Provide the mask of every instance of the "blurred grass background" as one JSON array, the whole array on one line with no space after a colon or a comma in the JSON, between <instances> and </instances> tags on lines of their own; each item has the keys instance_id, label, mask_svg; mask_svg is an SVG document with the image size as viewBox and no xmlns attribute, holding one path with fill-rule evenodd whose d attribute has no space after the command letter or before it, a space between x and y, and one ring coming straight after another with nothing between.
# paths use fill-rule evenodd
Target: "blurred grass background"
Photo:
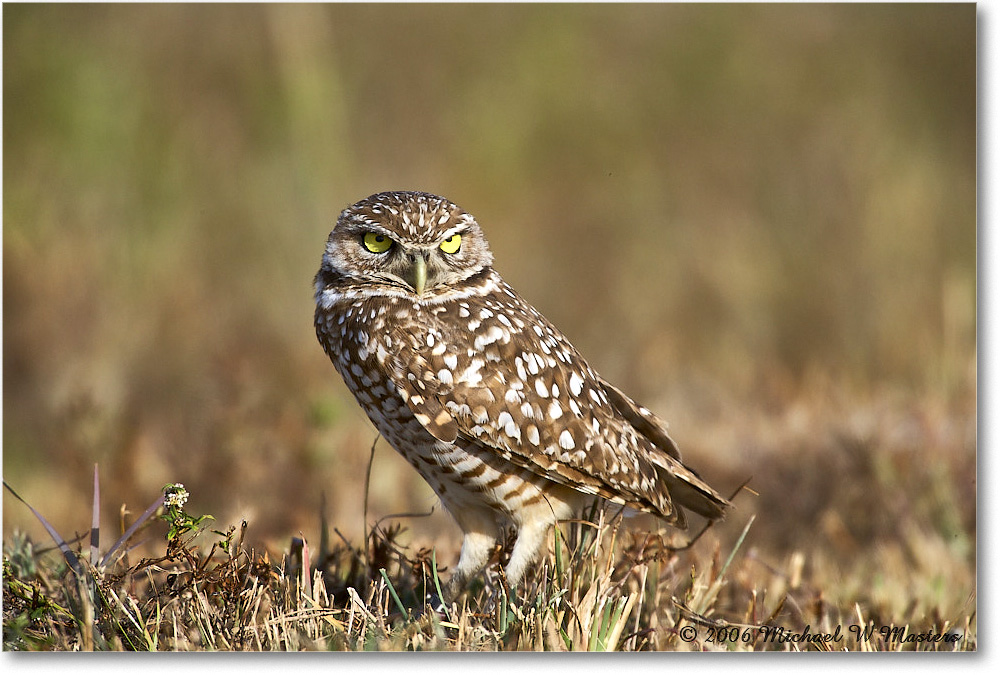
<instances>
[{"instance_id":1,"label":"blurred grass background","mask_svg":"<svg viewBox=\"0 0 1000 675\"><path fill-rule=\"evenodd\" d=\"M476 215L492 243L499 271L562 330L606 377L667 418L688 460L726 492L752 473L759 499L742 499L736 531L757 511L756 543L779 554L819 546L843 555L902 556L902 569L920 569L928 531L938 533L946 552L925 565L945 585L974 579L976 411L976 5L253 5L3 5L3 477L65 533L87 528L92 465L100 463L106 509L125 501L135 513L153 500L165 482L183 482L192 492L191 510L215 514L222 526L246 516L254 536L282 547L298 531L315 537L320 493L326 491L331 521L351 538L360 535L364 470L375 433L315 341L311 282L327 235L342 207L379 190L418 189L445 195ZM417 475L383 443L375 456L370 515L428 510L436 501ZM16 527L45 537L25 509L4 495L4 534ZM450 520L441 514L411 527L424 541L437 531L457 551ZM961 574L940 563L953 554Z\"/></svg>"}]
</instances>

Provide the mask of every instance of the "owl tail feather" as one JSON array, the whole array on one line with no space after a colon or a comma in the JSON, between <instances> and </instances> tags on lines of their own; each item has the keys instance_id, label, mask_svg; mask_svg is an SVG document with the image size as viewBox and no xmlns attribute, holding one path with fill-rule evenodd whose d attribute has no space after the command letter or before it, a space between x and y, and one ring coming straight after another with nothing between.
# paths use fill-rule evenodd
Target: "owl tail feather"
<instances>
[{"instance_id":1,"label":"owl tail feather","mask_svg":"<svg viewBox=\"0 0 1000 675\"><path fill-rule=\"evenodd\" d=\"M716 520L724 516L726 511L732 504L702 480L692 471L679 462L675 461L667 462L673 466L656 465L658 476L670 495L671 500L674 504L711 520Z\"/></svg>"}]
</instances>

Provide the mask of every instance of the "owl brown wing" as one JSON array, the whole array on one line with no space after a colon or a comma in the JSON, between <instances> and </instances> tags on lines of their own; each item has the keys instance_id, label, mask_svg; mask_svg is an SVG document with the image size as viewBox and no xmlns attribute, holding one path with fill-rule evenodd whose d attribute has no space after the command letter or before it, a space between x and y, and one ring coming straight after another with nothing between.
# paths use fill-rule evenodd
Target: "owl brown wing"
<instances>
[{"instance_id":1,"label":"owl brown wing","mask_svg":"<svg viewBox=\"0 0 1000 675\"><path fill-rule=\"evenodd\" d=\"M613 406L628 422L660 452L652 452L650 457L675 502L705 517L713 520L721 517L730 503L701 479L697 474L682 463L678 447L666 432L667 424L646 408L642 407L614 386L602 380L603 385Z\"/></svg>"},{"instance_id":2,"label":"owl brown wing","mask_svg":"<svg viewBox=\"0 0 1000 675\"><path fill-rule=\"evenodd\" d=\"M438 439L449 443L464 437L492 449L507 460L569 487L658 515L683 527L683 514L673 502L714 519L720 516L728 503L680 462L678 450L656 417L602 380L561 334L538 313L510 293L501 306L485 307L467 324L472 331L457 344L443 339L451 325L470 316L440 317L414 334L414 325L393 340L396 349L390 360L392 381L407 395L406 404L425 428Z\"/></svg>"}]
</instances>

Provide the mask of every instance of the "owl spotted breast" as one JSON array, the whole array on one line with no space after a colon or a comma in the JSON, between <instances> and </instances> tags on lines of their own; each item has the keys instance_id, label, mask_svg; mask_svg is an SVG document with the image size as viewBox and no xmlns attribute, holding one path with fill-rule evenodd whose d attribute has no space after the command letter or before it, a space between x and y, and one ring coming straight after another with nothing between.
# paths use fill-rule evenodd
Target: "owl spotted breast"
<instances>
[{"instance_id":1,"label":"owl spotted breast","mask_svg":"<svg viewBox=\"0 0 1000 675\"><path fill-rule=\"evenodd\" d=\"M485 565L505 527L512 525L518 532L505 573L512 588L536 558L553 523L571 517L596 497L655 515L681 528L686 526L683 508L713 520L721 517L729 503L681 462L680 455L661 420L600 377L561 332L516 293L492 267L492 254L475 218L445 198L418 192L385 192L368 197L343 211L329 237L315 284L315 326L320 343L379 432L428 482L464 533L460 558L447 587L452 595Z\"/></svg>"}]
</instances>

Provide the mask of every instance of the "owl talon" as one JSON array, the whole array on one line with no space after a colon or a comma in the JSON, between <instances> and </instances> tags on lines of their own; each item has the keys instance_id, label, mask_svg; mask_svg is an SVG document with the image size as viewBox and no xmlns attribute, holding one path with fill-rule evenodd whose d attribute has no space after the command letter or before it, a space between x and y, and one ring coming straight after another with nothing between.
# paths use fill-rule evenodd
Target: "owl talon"
<instances>
[{"instance_id":1,"label":"owl talon","mask_svg":"<svg viewBox=\"0 0 1000 675\"><path fill-rule=\"evenodd\" d=\"M435 592L429 592L425 597L424 605L439 615L444 615L446 611L446 605L440 596Z\"/></svg>"}]
</instances>

